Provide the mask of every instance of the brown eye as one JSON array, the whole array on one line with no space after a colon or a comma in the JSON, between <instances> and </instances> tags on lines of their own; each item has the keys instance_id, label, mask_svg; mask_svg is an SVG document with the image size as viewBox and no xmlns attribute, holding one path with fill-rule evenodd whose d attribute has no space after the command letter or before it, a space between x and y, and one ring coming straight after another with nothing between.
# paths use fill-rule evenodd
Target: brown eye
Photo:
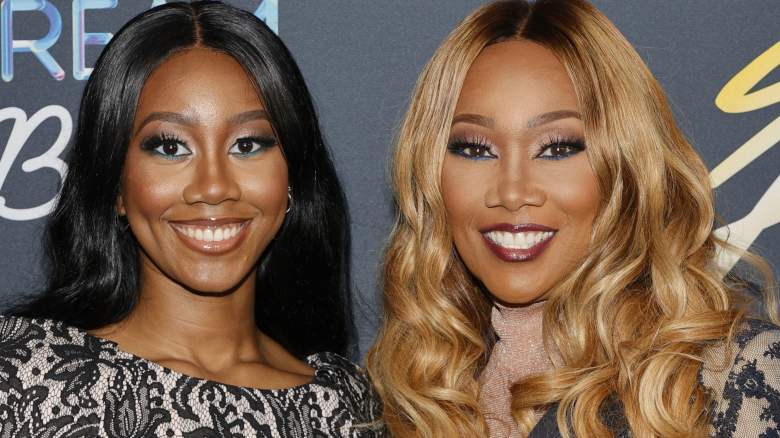
<instances>
[{"instance_id":1,"label":"brown eye","mask_svg":"<svg viewBox=\"0 0 780 438\"><path fill-rule=\"evenodd\" d=\"M141 145L142 149L161 157L172 160L184 158L186 156L191 155L191 152L184 141L173 135L167 134L163 134L154 136L144 141Z\"/></svg>"},{"instance_id":2,"label":"brown eye","mask_svg":"<svg viewBox=\"0 0 780 438\"><path fill-rule=\"evenodd\" d=\"M486 146L482 145L476 145L474 146L468 149L468 150L472 156L484 156L488 149Z\"/></svg>"},{"instance_id":3,"label":"brown eye","mask_svg":"<svg viewBox=\"0 0 780 438\"><path fill-rule=\"evenodd\" d=\"M167 142L162 146L162 150L163 154L168 155L177 155L179 150L179 145L175 143L171 142Z\"/></svg>"},{"instance_id":4,"label":"brown eye","mask_svg":"<svg viewBox=\"0 0 780 438\"><path fill-rule=\"evenodd\" d=\"M450 152L454 154L465 158L477 160L496 158L496 156L493 152L490 145L486 141L480 140L469 140L455 139L447 147Z\"/></svg>"},{"instance_id":5,"label":"brown eye","mask_svg":"<svg viewBox=\"0 0 780 438\"><path fill-rule=\"evenodd\" d=\"M231 147L228 152L233 155L240 157L246 157L254 155L272 147L276 146L276 139L272 137L246 137L237 139L235 143Z\"/></svg>"},{"instance_id":6,"label":"brown eye","mask_svg":"<svg viewBox=\"0 0 780 438\"><path fill-rule=\"evenodd\" d=\"M572 141L556 141L543 147L537 157L538 158L549 160L557 160L564 159L577 154L585 149L585 145L583 141L577 140Z\"/></svg>"},{"instance_id":7,"label":"brown eye","mask_svg":"<svg viewBox=\"0 0 780 438\"><path fill-rule=\"evenodd\" d=\"M252 152L254 148L254 144L251 140L247 139L241 139L236 143L236 147L239 153L243 154L247 154Z\"/></svg>"}]
</instances>

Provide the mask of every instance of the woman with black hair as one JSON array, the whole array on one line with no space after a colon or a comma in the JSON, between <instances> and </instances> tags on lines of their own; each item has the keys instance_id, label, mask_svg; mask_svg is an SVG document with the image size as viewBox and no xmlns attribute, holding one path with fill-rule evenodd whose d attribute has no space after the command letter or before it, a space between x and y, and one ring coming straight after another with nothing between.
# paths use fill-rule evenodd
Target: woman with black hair
<instances>
[{"instance_id":1,"label":"woman with black hair","mask_svg":"<svg viewBox=\"0 0 780 438\"><path fill-rule=\"evenodd\" d=\"M0 436L188 436L376 436L379 408L367 379L357 367L342 357L353 347L349 292L347 212L344 197L322 137L307 88L289 52L275 35L254 15L217 2L172 3L144 12L125 25L107 45L87 83L81 105L78 129L68 160L69 172L46 232L51 273L47 290L0 320Z\"/></svg>"}]
</instances>

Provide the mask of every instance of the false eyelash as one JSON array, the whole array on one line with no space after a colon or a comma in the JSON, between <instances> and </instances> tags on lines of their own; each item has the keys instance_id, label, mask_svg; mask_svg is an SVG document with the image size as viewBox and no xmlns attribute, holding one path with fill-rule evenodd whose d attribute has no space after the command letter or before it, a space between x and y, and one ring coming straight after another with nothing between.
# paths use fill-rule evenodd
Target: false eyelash
<instances>
[{"instance_id":1,"label":"false eyelash","mask_svg":"<svg viewBox=\"0 0 780 438\"><path fill-rule=\"evenodd\" d=\"M177 144L186 145L186 143L176 135L171 133L164 132L162 133L153 135L144 139L141 144L142 149L149 151L153 150L160 146L167 144Z\"/></svg>"},{"instance_id":2,"label":"false eyelash","mask_svg":"<svg viewBox=\"0 0 780 438\"><path fill-rule=\"evenodd\" d=\"M277 146L278 142L276 138L264 135L247 135L249 136L238 137L233 143L228 152L238 158L248 158L257 155ZM253 151L245 152L235 151L237 152L231 152L236 145L240 142L244 142L248 141L258 146L258 149Z\"/></svg>"},{"instance_id":3,"label":"false eyelash","mask_svg":"<svg viewBox=\"0 0 780 438\"><path fill-rule=\"evenodd\" d=\"M466 155L464 152L465 149L474 147L483 148L492 155L491 145L485 136L474 136L468 137L462 136L464 137L455 137L447 144L447 149L451 152L464 157L474 159L484 159L488 157L477 157Z\"/></svg>"},{"instance_id":4,"label":"false eyelash","mask_svg":"<svg viewBox=\"0 0 780 438\"><path fill-rule=\"evenodd\" d=\"M448 148L453 149L464 148L462 147L479 146L489 148L490 144L486 138L481 136L473 136L469 137L463 136L461 137L456 137L451 140L448 145Z\"/></svg>"},{"instance_id":5,"label":"false eyelash","mask_svg":"<svg viewBox=\"0 0 780 438\"><path fill-rule=\"evenodd\" d=\"M242 137L236 140L248 140L257 143L261 146L261 151L272 147L277 144L277 138L273 137L258 135L252 135L250 136Z\"/></svg>"},{"instance_id":6,"label":"false eyelash","mask_svg":"<svg viewBox=\"0 0 780 438\"><path fill-rule=\"evenodd\" d=\"M560 134L552 134L547 137L542 143L540 149L554 145L563 145L574 146L578 148L585 149L585 144L584 140L580 137L576 136Z\"/></svg>"},{"instance_id":7,"label":"false eyelash","mask_svg":"<svg viewBox=\"0 0 780 438\"><path fill-rule=\"evenodd\" d=\"M550 159L558 159L565 158L580 152L586 149L586 145L584 139L574 136L570 136L558 134L550 135L545 141L543 141L537 152L536 157ZM542 157L542 153L552 146L567 146L572 148L575 152L563 156L555 157Z\"/></svg>"}]
</instances>

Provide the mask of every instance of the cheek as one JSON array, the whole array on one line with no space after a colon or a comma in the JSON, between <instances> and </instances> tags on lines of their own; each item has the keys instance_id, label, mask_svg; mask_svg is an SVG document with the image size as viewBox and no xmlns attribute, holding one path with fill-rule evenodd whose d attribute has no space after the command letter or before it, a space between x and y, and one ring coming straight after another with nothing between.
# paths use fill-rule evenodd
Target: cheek
<instances>
[{"instance_id":1,"label":"cheek","mask_svg":"<svg viewBox=\"0 0 780 438\"><path fill-rule=\"evenodd\" d=\"M587 172L580 177L575 189L570 197L571 207L573 213L577 218L579 222L587 223L590 227L599 209L601 199L595 176L591 172Z\"/></svg>"},{"instance_id":2,"label":"cheek","mask_svg":"<svg viewBox=\"0 0 780 438\"><path fill-rule=\"evenodd\" d=\"M468 269L478 277L482 275L480 251L484 250L480 235L474 228L480 214L484 214L485 207L484 177L475 166L470 166L466 164L472 164L456 157L449 156L445 159L442 171L441 184L442 196L447 217L447 221L452 237L454 246Z\"/></svg>"},{"instance_id":3,"label":"cheek","mask_svg":"<svg viewBox=\"0 0 780 438\"><path fill-rule=\"evenodd\" d=\"M279 178L261 177L255 177L250 181L242 183L242 189L245 199L267 215L272 216L277 212L286 209L287 193L287 187L286 176L283 181Z\"/></svg>"},{"instance_id":4,"label":"cheek","mask_svg":"<svg viewBox=\"0 0 780 438\"><path fill-rule=\"evenodd\" d=\"M276 149L269 152L269 156L262 160L249 166L242 168L238 177L244 199L263 212L265 216L283 215L287 207L288 193L288 175L286 163L280 151Z\"/></svg>"},{"instance_id":5,"label":"cheek","mask_svg":"<svg viewBox=\"0 0 780 438\"><path fill-rule=\"evenodd\" d=\"M131 153L128 157L123 174L121 186L122 202L129 220L139 214L144 215L156 213L160 213L181 198L182 186L183 182L175 175L169 175L165 172L154 171L148 167L138 166Z\"/></svg>"},{"instance_id":6,"label":"cheek","mask_svg":"<svg viewBox=\"0 0 780 438\"><path fill-rule=\"evenodd\" d=\"M590 238L594 219L598 213L601 201L601 197L596 179L587 162L583 160L585 164L568 170L566 177L559 178L556 190L548 191L567 218L567 224L577 241L586 244Z\"/></svg>"},{"instance_id":7,"label":"cheek","mask_svg":"<svg viewBox=\"0 0 780 438\"><path fill-rule=\"evenodd\" d=\"M463 227L467 226L478 212L481 206L484 206L484 197L480 190L480 186L473 183L479 175L474 175L474 171L461 164L459 159L448 154L444 161L442 170L441 183L442 196L449 225L455 235L461 232Z\"/></svg>"}]
</instances>

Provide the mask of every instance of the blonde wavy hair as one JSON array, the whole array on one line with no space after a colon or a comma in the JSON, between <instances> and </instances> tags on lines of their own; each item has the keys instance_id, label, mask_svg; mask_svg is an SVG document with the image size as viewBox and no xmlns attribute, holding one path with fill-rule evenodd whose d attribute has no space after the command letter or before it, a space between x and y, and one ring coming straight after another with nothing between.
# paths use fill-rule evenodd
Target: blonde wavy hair
<instances>
[{"instance_id":1,"label":"blonde wavy hair","mask_svg":"<svg viewBox=\"0 0 780 438\"><path fill-rule=\"evenodd\" d=\"M586 139L588 157L598 182L603 201L594 224L589 253L580 264L548 294L543 325L547 349L560 352L562 367L523 379L514 385L512 411L521 430L530 433L536 413L558 402L557 421L563 436L612 436L598 410L612 396L622 403L627 421L635 437L705 436L708 424L709 397L697 378L708 347L728 344L748 308L739 284L727 280L713 262L718 248L729 246L714 235L713 197L706 167L676 125L662 89L633 48L607 18L585 0L539 0L531 4L519 1L498 1L476 10L449 35L424 69L399 132L392 170L398 212L384 263L383 287L385 318L376 343L368 354L368 370L384 403L384 419L392 434L403 437L486 436L488 431L478 405L478 379L495 341L490 322L491 299L479 288L455 252L440 191L440 175L456 101L470 65L486 46L506 40L524 39L537 42L556 54L567 70L576 91ZM763 277L764 318L779 322L770 271L760 259L747 255Z\"/></svg>"}]
</instances>

